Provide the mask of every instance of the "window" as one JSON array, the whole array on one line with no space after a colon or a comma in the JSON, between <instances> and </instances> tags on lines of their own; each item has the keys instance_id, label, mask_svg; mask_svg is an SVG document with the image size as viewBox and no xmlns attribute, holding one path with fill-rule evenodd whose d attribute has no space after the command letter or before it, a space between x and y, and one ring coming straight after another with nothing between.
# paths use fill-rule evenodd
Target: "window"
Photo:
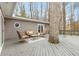
<instances>
[{"instance_id":1,"label":"window","mask_svg":"<svg viewBox=\"0 0 79 59\"><path fill-rule=\"evenodd\" d=\"M13 16L22 17L34 19L47 20L48 18L48 13L49 7L48 6L48 2L26 2L22 3L24 2L20 2L16 4L15 10L13 14Z\"/></svg>"},{"instance_id":2,"label":"window","mask_svg":"<svg viewBox=\"0 0 79 59\"><path fill-rule=\"evenodd\" d=\"M37 27L37 32L42 33L43 33L45 25L43 24L38 24Z\"/></svg>"}]
</instances>

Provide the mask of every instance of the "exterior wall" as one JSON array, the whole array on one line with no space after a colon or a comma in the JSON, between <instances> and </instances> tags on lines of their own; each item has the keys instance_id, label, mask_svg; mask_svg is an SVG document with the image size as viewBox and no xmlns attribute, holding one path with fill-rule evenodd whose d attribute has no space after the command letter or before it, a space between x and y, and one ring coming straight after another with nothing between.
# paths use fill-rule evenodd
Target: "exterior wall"
<instances>
[{"instance_id":1,"label":"exterior wall","mask_svg":"<svg viewBox=\"0 0 79 59\"><path fill-rule=\"evenodd\" d=\"M17 2L0 2L0 3L4 16L12 16L16 3ZM6 11L7 11L7 12L6 13Z\"/></svg>"},{"instance_id":2,"label":"exterior wall","mask_svg":"<svg viewBox=\"0 0 79 59\"><path fill-rule=\"evenodd\" d=\"M8 19L10 20L6 19L5 20L5 39L18 39L18 34L17 36L16 30L34 30L32 31L37 32L37 25L38 23L29 22L17 20L12 20ZM20 23L20 27L19 28L15 28L14 24L17 22ZM47 25L46 27L48 27Z\"/></svg>"}]
</instances>

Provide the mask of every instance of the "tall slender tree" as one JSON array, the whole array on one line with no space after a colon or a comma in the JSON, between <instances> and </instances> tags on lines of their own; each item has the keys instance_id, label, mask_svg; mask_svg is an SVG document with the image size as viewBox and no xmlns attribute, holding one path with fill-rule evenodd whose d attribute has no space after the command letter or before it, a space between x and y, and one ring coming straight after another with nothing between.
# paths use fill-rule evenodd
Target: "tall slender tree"
<instances>
[{"instance_id":1,"label":"tall slender tree","mask_svg":"<svg viewBox=\"0 0 79 59\"><path fill-rule=\"evenodd\" d=\"M73 18L74 14L73 3L72 1L71 6L71 15L70 24L71 32L71 36L73 33L74 27L73 23L74 25L74 19Z\"/></svg>"},{"instance_id":2,"label":"tall slender tree","mask_svg":"<svg viewBox=\"0 0 79 59\"><path fill-rule=\"evenodd\" d=\"M23 2L21 5L22 10L21 8L21 17L26 17L26 15L25 6Z\"/></svg>"},{"instance_id":3,"label":"tall slender tree","mask_svg":"<svg viewBox=\"0 0 79 59\"><path fill-rule=\"evenodd\" d=\"M42 9L43 11L42 5L42 1L41 4L41 16L40 14L42 20Z\"/></svg>"},{"instance_id":4,"label":"tall slender tree","mask_svg":"<svg viewBox=\"0 0 79 59\"><path fill-rule=\"evenodd\" d=\"M30 2L30 18L32 18L32 2Z\"/></svg>"},{"instance_id":5,"label":"tall slender tree","mask_svg":"<svg viewBox=\"0 0 79 59\"><path fill-rule=\"evenodd\" d=\"M19 16L18 13L19 9L18 11L18 5L19 7L18 2L16 5L15 16Z\"/></svg>"},{"instance_id":6,"label":"tall slender tree","mask_svg":"<svg viewBox=\"0 0 79 59\"><path fill-rule=\"evenodd\" d=\"M63 34L65 34L66 30L66 14L65 10L66 4L65 2L62 3L63 7L62 6L63 10L63 31L64 29Z\"/></svg>"}]
</instances>

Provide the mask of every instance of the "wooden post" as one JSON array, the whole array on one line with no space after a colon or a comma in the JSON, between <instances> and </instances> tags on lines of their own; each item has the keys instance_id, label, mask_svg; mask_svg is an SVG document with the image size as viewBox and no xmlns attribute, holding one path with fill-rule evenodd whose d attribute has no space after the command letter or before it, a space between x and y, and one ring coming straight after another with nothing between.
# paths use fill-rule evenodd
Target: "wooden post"
<instances>
[{"instance_id":1,"label":"wooden post","mask_svg":"<svg viewBox=\"0 0 79 59\"><path fill-rule=\"evenodd\" d=\"M56 2L51 3L53 2L51 2L49 6L50 10L49 14L50 12L49 21L50 25L49 26L49 40L47 40L51 43L59 43L59 35L58 37L59 33L59 23L61 16L61 14L60 3Z\"/></svg>"}]
</instances>

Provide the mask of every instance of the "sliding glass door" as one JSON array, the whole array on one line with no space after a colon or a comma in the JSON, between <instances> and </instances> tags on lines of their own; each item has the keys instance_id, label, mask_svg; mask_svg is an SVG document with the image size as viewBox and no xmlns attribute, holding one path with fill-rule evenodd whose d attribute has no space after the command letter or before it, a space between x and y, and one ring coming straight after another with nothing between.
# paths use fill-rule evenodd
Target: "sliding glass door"
<instances>
[{"instance_id":1,"label":"sliding glass door","mask_svg":"<svg viewBox=\"0 0 79 59\"><path fill-rule=\"evenodd\" d=\"M0 9L0 48L1 48L3 44L4 39L3 35L4 37L4 31L3 33L4 26L3 28L4 24L4 21L3 16L1 11L1 7Z\"/></svg>"}]
</instances>

